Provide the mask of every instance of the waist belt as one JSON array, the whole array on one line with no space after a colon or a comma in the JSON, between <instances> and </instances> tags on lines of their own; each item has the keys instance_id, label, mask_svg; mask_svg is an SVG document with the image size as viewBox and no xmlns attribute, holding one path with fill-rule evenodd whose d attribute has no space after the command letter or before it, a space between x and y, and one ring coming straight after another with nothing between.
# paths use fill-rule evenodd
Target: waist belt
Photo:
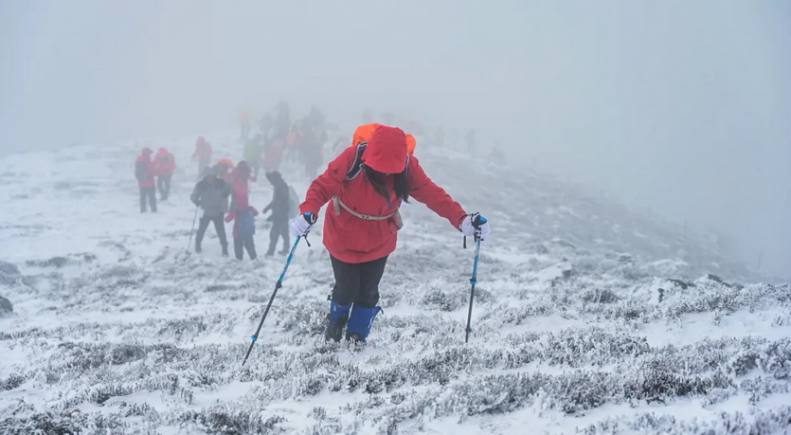
<instances>
[{"instance_id":1,"label":"waist belt","mask_svg":"<svg viewBox=\"0 0 791 435\"><path fill-rule=\"evenodd\" d=\"M399 210L397 210L389 215L381 216L368 215L357 212L341 201L339 197L335 196L332 200L335 215L340 215L342 209L355 217L365 221L384 221L392 219L398 229L401 229L403 225Z\"/></svg>"}]
</instances>

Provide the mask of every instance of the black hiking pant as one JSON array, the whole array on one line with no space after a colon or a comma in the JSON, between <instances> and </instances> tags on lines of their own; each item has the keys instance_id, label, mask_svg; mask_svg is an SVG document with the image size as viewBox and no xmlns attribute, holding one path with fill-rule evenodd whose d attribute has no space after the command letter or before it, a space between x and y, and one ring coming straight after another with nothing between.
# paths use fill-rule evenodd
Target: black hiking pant
<instances>
[{"instance_id":1,"label":"black hiking pant","mask_svg":"<svg viewBox=\"0 0 791 435\"><path fill-rule=\"evenodd\" d=\"M246 250L249 258L254 261L257 257L253 235L251 235L247 237L234 237L234 250L235 256L238 260L242 260L244 255L244 250Z\"/></svg>"},{"instance_id":2,"label":"black hiking pant","mask_svg":"<svg viewBox=\"0 0 791 435\"><path fill-rule=\"evenodd\" d=\"M150 209L152 213L157 211L157 204L155 188L153 187L140 187L140 212L144 214L147 210L147 205Z\"/></svg>"},{"instance_id":3,"label":"black hiking pant","mask_svg":"<svg viewBox=\"0 0 791 435\"><path fill-rule=\"evenodd\" d=\"M364 263L354 264L343 262L331 256L331 261L335 279L335 283L331 299L338 304L346 306L352 303L365 307L372 308L376 306L379 300L379 284L385 269L387 257Z\"/></svg>"},{"instance_id":4,"label":"black hiking pant","mask_svg":"<svg viewBox=\"0 0 791 435\"><path fill-rule=\"evenodd\" d=\"M284 253L288 252L290 243L290 237L288 223L288 219L284 220L275 220L272 222L272 226L270 230L269 243L269 247L267 251L267 255L273 255L278 241L282 237L284 244L281 252Z\"/></svg>"},{"instance_id":5,"label":"black hiking pant","mask_svg":"<svg viewBox=\"0 0 791 435\"><path fill-rule=\"evenodd\" d=\"M227 255L227 242L224 223L222 215L216 216L207 216L203 215L200 219L195 241L195 248L197 252L201 252L201 243L210 221L213 223L222 248L223 255Z\"/></svg>"},{"instance_id":6,"label":"black hiking pant","mask_svg":"<svg viewBox=\"0 0 791 435\"><path fill-rule=\"evenodd\" d=\"M172 175L162 175L157 177L157 187L160 194L160 200L166 200L169 196L170 191L171 187L171 181Z\"/></svg>"}]
</instances>

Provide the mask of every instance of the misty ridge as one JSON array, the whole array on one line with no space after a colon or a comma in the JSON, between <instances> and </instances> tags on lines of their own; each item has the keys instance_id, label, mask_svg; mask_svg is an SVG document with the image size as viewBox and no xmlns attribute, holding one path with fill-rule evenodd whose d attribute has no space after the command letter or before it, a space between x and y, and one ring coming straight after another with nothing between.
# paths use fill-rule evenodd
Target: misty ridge
<instances>
[{"instance_id":1,"label":"misty ridge","mask_svg":"<svg viewBox=\"0 0 791 435\"><path fill-rule=\"evenodd\" d=\"M448 131L446 140L464 143L467 131L475 130L480 148L500 147L510 163L525 165L587 186L629 206L641 208L687 230L715 234L731 257L768 276L787 277L791 262L789 222L791 194L791 155L789 61L789 6L772 2L666 2L660 5L641 2L500 2L490 5L467 2L348 2L341 5L310 2L239 2L231 6L209 1L147 1L121 5L102 2L4 1L0 18L1 88L0 145L5 152L57 148L69 145L160 136L195 135L235 125L238 113L246 108L261 113L283 99L304 112L314 103L332 119L350 125L361 120L364 110L394 114Z\"/></svg>"}]
</instances>

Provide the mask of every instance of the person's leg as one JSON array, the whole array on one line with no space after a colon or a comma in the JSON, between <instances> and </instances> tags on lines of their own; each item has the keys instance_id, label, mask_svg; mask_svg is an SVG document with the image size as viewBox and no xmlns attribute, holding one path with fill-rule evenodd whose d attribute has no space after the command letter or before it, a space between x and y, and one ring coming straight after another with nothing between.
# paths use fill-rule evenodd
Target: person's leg
<instances>
[{"instance_id":1,"label":"person's leg","mask_svg":"<svg viewBox=\"0 0 791 435\"><path fill-rule=\"evenodd\" d=\"M257 257L257 255L255 247L254 237L252 234L248 236L245 238L244 243L248 256L251 260L255 260Z\"/></svg>"},{"instance_id":2,"label":"person's leg","mask_svg":"<svg viewBox=\"0 0 791 435\"><path fill-rule=\"evenodd\" d=\"M235 237L233 239L233 243L234 251L236 259L241 260L243 259L243 242L241 238Z\"/></svg>"},{"instance_id":3,"label":"person's leg","mask_svg":"<svg viewBox=\"0 0 791 435\"><path fill-rule=\"evenodd\" d=\"M377 305L379 298L379 286L387 261L387 256L370 262L360 264L360 289L355 298L351 314L349 318L347 330L347 339L351 339L359 342L364 342L370 332L375 316L382 310Z\"/></svg>"},{"instance_id":4,"label":"person's leg","mask_svg":"<svg viewBox=\"0 0 791 435\"><path fill-rule=\"evenodd\" d=\"M270 256L274 254L275 250L279 237L279 231L276 223L273 221L269 234L269 246L265 255Z\"/></svg>"},{"instance_id":5,"label":"person's leg","mask_svg":"<svg viewBox=\"0 0 791 435\"><path fill-rule=\"evenodd\" d=\"M290 237L288 225L288 221L286 220L279 223L278 227L279 231L279 237L282 237L283 241L283 247L280 253L284 255L289 253L290 247Z\"/></svg>"},{"instance_id":6,"label":"person's leg","mask_svg":"<svg viewBox=\"0 0 791 435\"><path fill-rule=\"evenodd\" d=\"M258 255L255 251L255 237L251 234L247 237L247 241L245 242L245 246L247 249L247 255L251 260L255 260L258 256Z\"/></svg>"},{"instance_id":7,"label":"person's leg","mask_svg":"<svg viewBox=\"0 0 791 435\"><path fill-rule=\"evenodd\" d=\"M370 262L360 264L360 290L354 301L355 305L360 305L368 307L375 307L379 300L379 285L384 272L388 257L384 257Z\"/></svg>"},{"instance_id":8,"label":"person's leg","mask_svg":"<svg viewBox=\"0 0 791 435\"><path fill-rule=\"evenodd\" d=\"M152 212L157 212L156 188L151 186L148 190L148 194L149 204Z\"/></svg>"},{"instance_id":9,"label":"person's leg","mask_svg":"<svg viewBox=\"0 0 791 435\"><path fill-rule=\"evenodd\" d=\"M227 245L228 245L226 235L224 223L222 215L218 216L211 219L213 220L216 232L220 241L223 256L227 256L228 252Z\"/></svg>"},{"instance_id":10,"label":"person's leg","mask_svg":"<svg viewBox=\"0 0 791 435\"><path fill-rule=\"evenodd\" d=\"M165 176L165 190L164 199L165 199L169 198L169 196L171 189L172 174L169 174Z\"/></svg>"},{"instance_id":11,"label":"person's leg","mask_svg":"<svg viewBox=\"0 0 791 435\"><path fill-rule=\"evenodd\" d=\"M139 194L140 212L145 214L146 210L146 195L144 187L140 187L139 190Z\"/></svg>"},{"instance_id":12,"label":"person's leg","mask_svg":"<svg viewBox=\"0 0 791 435\"><path fill-rule=\"evenodd\" d=\"M284 242L284 251L288 251L290 249L291 245L290 237L290 233L287 222L286 222L284 226L284 229L282 235Z\"/></svg>"},{"instance_id":13,"label":"person's leg","mask_svg":"<svg viewBox=\"0 0 791 435\"><path fill-rule=\"evenodd\" d=\"M201 253L201 245L204 235L209 223L210 219L204 215L200 218L198 227L195 239L195 248L196 252Z\"/></svg>"},{"instance_id":14,"label":"person's leg","mask_svg":"<svg viewBox=\"0 0 791 435\"><path fill-rule=\"evenodd\" d=\"M354 264L345 263L331 256L331 261L335 280L325 332L325 340L340 341L343 333L343 329L346 325L353 302L359 292L360 280L360 269L358 265Z\"/></svg>"},{"instance_id":15,"label":"person's leg","mask_svg":"<svg viewBox=\"0 0 791 435\"><path fill-rule=\"evenodd\" d=\"M164 176L161 175L157 177L156 182L156 186L158 191L160 195L160 199L163 200L165 199L164 190Z\"/></svg>"}]
</instances>

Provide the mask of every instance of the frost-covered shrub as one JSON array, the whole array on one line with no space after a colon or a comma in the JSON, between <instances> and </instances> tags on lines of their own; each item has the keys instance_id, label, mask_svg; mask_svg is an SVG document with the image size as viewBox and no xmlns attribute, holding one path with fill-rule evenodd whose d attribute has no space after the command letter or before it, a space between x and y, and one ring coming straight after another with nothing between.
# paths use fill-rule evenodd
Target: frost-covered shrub
<instances>
[{"instance_id":1,"label":"frost-covered shrub","mask_svg":"<svg viewBox=\"0 0 791 435\"><path fill-rule=\"evenodd\" d=\"M625 397L654 401L665 402L669 399L680 396L705 394L715 388L726 388L731 386L731 378L721 371L717 371L712 374L685 374L683 362L679 363L676 359L666 359L662 354L642 362L637 377L629 380L625 387Z\"/></svg>"},{"instance_id":2,"label":"frost-covered shrub","mask_svg":"<svg viewBox=\"0 0 791 435\"><path fill-rule=\"evenodd\" d=\"M77 410L66 410L59 413L55 412L37 412L22 416L13 415L0 420L0 433L18 435L35 433L46 434L105 433L121 433L126 426L115 413L107 416L100 413L87 414Z\"/></svg>"},{"instance_id":3,"label":"frost-covered shrub","mask_svg":"<svg viewBox=\"0 0 791 435\"><path fill-rule=\"evenodd\" d=\"M464 306L466 301L465 297L457 292L451 293L445 292L438 288L433 288L425 293L421 300L421 304L430 309L436 309L442 311L454 311Z\"/></svg>"},{"instance_id":4,"label":"frost-covered shrub","mask_svg":"<svg viewBox=\"0 0 791 435\"><path fill-rule=\"evenodd\" d=\"M22 277L19 270L16 265L4 261L0 261L0 285L4 285L8 286L16 284Z\"/></svg>"},{"instance_id":5,"label":"frost-covered shrub","mask_svg":"<svg viewBox=\"0 0 791 435\"><path fill-rule=\"evenodd\" d=\"M61 268L65 266L70 263L70 259L66 257L62 256L58 256L43 260L30 260L26 261L27 266L42 267L48 267Z\"/></svg>"},{"instance_id":6,"label":"frost-covered shrub","mask_svg":"<svg viewBox=\"0 0 791 435\"><path fill-rule=\"evenodd\" d=\"M607 304L616 302L622 298L615 294L612 290L608 289L594 289L586 292L582 295L582 301L590 303L602 303Z\"/></svg>"},{"instance_id":7,"label":"frost-covered shrub","mask_svg":"<svg viewBox=\"0 0 791 435\"><path fill-rule=\"evenodd\" d=\"M791 407L783 406L776 409L755 409L748 413L739 411L719 413L718 417L707 420L699 418L686 421L678 419L670 415L662 415L655 412L641 414L634 418L626 420L621 417L613 417L581 429L579 432L588 435L637 432L648 434L678 435L691 433L702 434L762 434L783 433L791 424Z\"/></svg>"},{"instance_id":8,"label":"frost-covered shrub","mask_svg":"<svg viewBox=\"0 0 791 435\"><path fill-rule=\"evenodd\" d=\"M763 370L771 374L778 379L791 379L791 338L787 337L770 344L760 359L761 365Z\"/></svg>"},{"instance_id":9,"label":"frost-covered shrub","mask_svg":"<svg viewBox=\"0 0 791 435\"><path fill-rule=\"evenodd\" d=\"M276 431L278 424L285 421L284 417L277 415L268 416L251 410L237 409L230 409L230 407L215 407L198 411L188 411L178 416L178 420L182 427L189 428L191 424L196 426L200 429L210 433L225 434L266 433L272 433Z\"/></svg>"},{"instance_id":10,"label":"frost-covered shrub","mask_svg":"<svg viewBox=\"0 0 791 435\"><path fill-rule=\"evenodd\" d=\"M4 379L0 379L0 391L12 390L20 386L25 381L25 377L18 374L12 374Z\"/></svg>"},{"instance_id":11,"label":"frost-covered shrub","mask_svg":"<svg viewBox=\"0 0 791 435\"><path fill-rule=\"evenodd\" d=\"M599 328L581 329L567 329L557 334L553 334L548 337L544 347L541 352L541 359L552 364L562 364L574 366L591 363L595 365L601 365L609 363L616 359L633 358L649 351L649 347L644 337L635 337L624 334L610 333Z\"/></svg>"},{"instance_id":12,"label":"frost-covered shrub","mask_svg":"<svg viewBox=\"0 0 791 435\"><path fill-rule=\"evenodd\" d=\"M158 330L158 335L172 335L178 339L185 336L190 337L198 336L208 330L208 326L206 320L203 316L191 316L193 317L169 320Z\"/></svg>"},{"instance_id":13,"label":"frost-covered shrub","mask_svg":"<svg viewBox=\"0 0 791 435\"><path fill-rule=\"evenodd\" d=\"M11 302L7 299L4 297L0 296L0 317L2 317L11 314L13 311L13 306Z\"/></svg>"}]
</instances>

